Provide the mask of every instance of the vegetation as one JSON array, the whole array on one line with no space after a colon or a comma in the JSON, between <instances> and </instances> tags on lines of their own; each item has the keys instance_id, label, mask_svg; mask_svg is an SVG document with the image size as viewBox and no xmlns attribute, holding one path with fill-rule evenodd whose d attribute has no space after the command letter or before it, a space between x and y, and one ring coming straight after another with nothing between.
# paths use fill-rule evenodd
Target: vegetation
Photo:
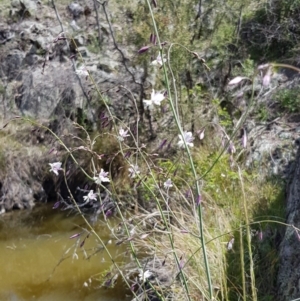
<instances>
[{"instance_id":1,"label":"vegetation","mask_svg":"<svg viewBox=\"0 0 300 301\"><path fill-rule=\"evenodd\" d=\"M273 71L278 67L293 67L269 61L290 58L298 46L298 30L295 24L300 8L300 1L274 1L258 4L254 1L207 1L203 4L189 1L147 1L138 5L122 2L120 11L132 17L121 33L116 33L114 37L119 44L139 45L139 54L134 56L130 63L144 67L153 78L151 99L148 90L137 95L126 89L134 104L134 122L128 123L115 115L109 97L100 91L89 71L81 70L94 87L97 100L92 107L98 111L97 103L101 103L104 112L95 130L88 121L88 115L83 112L74 125L76 133L69 139L47 126L26 118L21 119L42 129L55 139L62 158L52 169L65 184L69 202L66 198L60 202L69 205L81 214L87 226L87 231L93 235L112 260L111 271L99 277L105 286L112 287L121 279L137 300L264 300L275 300L276 276L278 265L278 238L286 227L297 228L285 224L283 180L262 177L258 168L247 168L245 162L249 143L245 126L248 119L254 116L260 121L267 122L271 114L260 101L274 76ZM113 208L121 219L122 231L111 228L111 235L121 244L126 244L135 264L125 266L116 262L83 210L71 187L70 162L75 166L72 171L88 188L81 187L84 192L83 199L91 203L96 200L99 204L100 213L107 224ZM299 88L279 90L274 98L286 112L299 112ZM127 214L122 196L125 193L131 196L134 210ZM89 50L95 53L99 50L98 39L91 35ZM112 199L113 207L105 207L103 194ZM4 153L0 147L0 166L4 165ZM239 93L247 105L240 105ZM275 25L280 25L278 31L274 32ZM270 277L266 284L265 275Z\"/></svg>"}]
</instances>

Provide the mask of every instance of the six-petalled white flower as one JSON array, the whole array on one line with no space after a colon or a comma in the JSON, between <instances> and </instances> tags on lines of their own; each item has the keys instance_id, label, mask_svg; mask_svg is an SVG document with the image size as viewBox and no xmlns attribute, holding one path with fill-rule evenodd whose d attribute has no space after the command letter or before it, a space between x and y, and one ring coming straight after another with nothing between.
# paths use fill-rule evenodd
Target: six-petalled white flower
<instances>
[{"instance_id":1,"label":"six-petalled white flower","mask_svg":"<svg viewBox=\"0 0 300 301\"><path fill-rule=\"evenodd\" d=\"M88 77L89 75L89 74L85 66L81 66L77 69L76 69L75 73L79 76Z\"/></svg>"},{"instance_id":2,"label":"six-petalled white flower","mask_svg":"<svg viewBox=\"0 0 300 301\"><path fill-rule=\"evenodd\" d=\"M97 200L97 194L92 191L94 190L90 190L88 194L89 195L83 196L83 199L86 201L94 200Z\"/></svg>"},{"instance_id":3,"label":"six-petalled white flower","mask_svg":"<svg viewBox=\"0 0 300 301\"><path fill-rule=\"evenodd\" d=\"M180 142L179 140L178 144L179 148L185 148L185 147L184 140L185 142L188 147L192 147L195 145L191 142L194 140L194 137L193 137L191 132L185 132L187 131L183 132L183 136L181 135L179 135Z\"/></svg>"},{"instance_id":4,"label":"six-petalled white flower","mask_svg":"<svg viewBox=\"0 0 300 301\"><path fill-rule=\"evenodd\" d=\"M149 100L143 100L144 103L146 107L150 109L150 110L153 109L153 105L155 105L160 106L162 101L165 99L165 95L163 93L159 92L155 92L155 91L153 88L151 95L151 99Z\"/></svg>"},{"instance_id":5,"label":"six-petalled white flower","mask_svg":"<svg viewBox=\"0 0 300 301\"><path fill-rule=\"evenodd\" d=\"M167 180L164 184L164 188L167 189L171 188L172 186L173 188L173 184L171 179L170 178L168 179Z\"/></svg>"},{"instance_id":6,"label":"six-petalled white flower","mask_svg":"<svg viewBox=\"0 0 300 301\"><path fill-rule=\"evenodd\" d=\"M163 57L159 54L155 60L151 62L151 65L158 65L162 66L164 62L165 63L167 60L163 55Z\"/></svg>"},{"instance_id":7,"label":"six-petalled white flower","mask_svg":"<svg viewBox=\"0 0 300 301\"><path fill-rule=\"evenodd\" d=\"M94 177L94 179L96 183L96 184L100 185L103 182L110 182L109 177L108 179L108 175L109 173L104 171L102 168L101 170L98 177Z\"/></svg>"},{"instance_id":8,"label":"six-petalled white flower","mask_svg":"<svg viewBox=\"0 0 300 301\"><path fill-rule=\"evenodd\" d=\"M57 175L58 175L58 171L63 169L61 167L62 163L60 162L56 162L54 163L49 163L50 167L51 165L50 171L56 174Z\"/></svg>"},{"instance_id":9,"label":"six-petalled white flower","mask_svg":"<svg viewBox=\"0 0 300 301\"><path fill-rule=\"evenodd\" d=\"M139 168L137 165L129 165L132 166L128 169L130 174L129 173L130 178L134 178L140 173Z\"/></svg>"},{"instance_id":10,"label":"six-petalled white flower","mask_svg":"<svg viewBox=\"0 0 300 301\"><path fill-rule=\"evenodd\" d=\"M141 270L143 269L139 269L139 281L143 283L150 277L152 276L152 272L148 270L146 271Z\"/></svg>"},{"instance_id":11,"label":"six-petalled white flower","mask_svg":"<svg viewBox=\"0 0 300 301\"><path fill-rule=\"evenodd\" d=\"M124 138L130 136L128 133L128 130L123 130L125 129L121 128L119 130L119 135L118 137L119 141L124 141Z\"/></svg>"}]
</instances>

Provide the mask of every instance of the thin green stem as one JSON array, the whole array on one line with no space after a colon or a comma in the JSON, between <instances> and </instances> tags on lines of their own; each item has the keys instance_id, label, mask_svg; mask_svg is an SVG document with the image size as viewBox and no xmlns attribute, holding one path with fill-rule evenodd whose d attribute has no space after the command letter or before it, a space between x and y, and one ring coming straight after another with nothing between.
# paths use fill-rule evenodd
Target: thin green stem
<instances>
[{"instance_id":1,"label":"thin green stem","mask_svg":"<svg viewBox=\"0 0 300 301\"><path fill-rule=\"evenodd\" d=\"M208 261L206 246L205 241L203 227L202 206L200 203L198 207L199 226L200 240L202 248L206 274L208 286L210 300L214 299L213 298L212 279L211 281L210 269ZM184 137L183 132L180 121L172 100L172 96L169 81L165 64L163 63L163 68L164 76L167 88L168 94L169 103L174 117L177 128L181 136ZM201 194L199 184L197 180L198 177L190 151L187 145L185 140L183 139L185 147L186 152L189 159L190 164L195 181L197 195L199 198ZM151 6L149 0L145 2L147 2L150 12L155 33L157 37L159 48L160 55L163 61L163 53L158 30ZM188 294L188 298L190 301L190 297Z\"/></svg>"}]
</instances>

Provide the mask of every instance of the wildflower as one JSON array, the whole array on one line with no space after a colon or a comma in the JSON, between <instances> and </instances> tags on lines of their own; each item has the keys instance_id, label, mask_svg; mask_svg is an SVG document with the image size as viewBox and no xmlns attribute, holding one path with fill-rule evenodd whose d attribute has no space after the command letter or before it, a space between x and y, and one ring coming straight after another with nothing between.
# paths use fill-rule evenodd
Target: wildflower
<instances>
[{"instance_id":1,"label":"wildflower","mask_svg":"<svg viewBox=\"0 0 300 301\"><path fill-rule=\"evenodd\" d=\"M94 177L95 182L100 185L103 182L110 182L109 178L108 177L108 172L105 172L102 168L101 170L98 177Z\"/></svg>"},{"instance_id":2,"label":"wildflower","mask_svg":"<svg viewBox=\"0 0 300 301\"><path fill-rule=\"evenodd\" d=\"M79 238L78 237L83 233L77 233L69 237L69 239Z\"/></svg>"},{"instance_id":3,"label":"wildflower","mask_svg":"<svg viewBox=\"0 0 300 301\"><path fill-rule=\"evenodd\" d=\"M236 149L232 141L230 141L228 148L228 150L227 150L229 154L234 154L236 151Z\"/></svg>"},{"instance_id":4,"label":"wildflower","mask_svg":"<svg viewBox=\"0 0 300 301\"><path fill-rule=\"evenodd\" d=\"M154 44L155 46L156 42L156 35L151 33L150 38L150 43Z\"/></svg>"},{"instance_id":5,"label":"wildflower","mask_svg":"<svg viewBox=\"0 0 300 301\"><path fill-rule=\"evenodd\" d=\"M232 250L233 248L234 243L235 239L234 240L233 236L227 244L227 250Z\"/></svg>"},{"instance_id":6,"label":"wildflower","mask_svg":"<svg viewBox=\"0 0 300 301\"><path fill-rule=\"evenodd\" d=\"M151 62L151 65L158 65L162 66L167 60L167 59L163 57L159 54L156 59Z\"/></svg>"},{"instance_id":7,"label":"wildflower","mask_svg":"<svg viewBox=\"0 0 300 301\"><path fill-rule=\"evenodd\" d=\"M228 85L230 86L231 85L235 85L239 83L245 79L247 79L247 77L244 77L238 76L229 81Z\"/></svg>"},{"instance_id":8,"label":"wildflower","mask_svg":"<svg viewBox=\"0 0 300 301\"><path fill-rule=\"evenodd\" d=\"M134 178L140 173L139 168L137 165L129 165L132 166L128 169L130 173L130 178Z\"/></svg>"},{"instance_id":9,"label":"wildflower","mask_svg":"<svg viewBox=\"0 0 300 301\"><path fill-rule=\"evenodd\" d=\"M247 134L245 129L243 129L242 144L243 148L246 148L247 146Z\"/></svg>"},{"instance_id":10,"label":"wildflower","mask_svg":"<svg viewBox=\"0 0 300 301\"><path fill-rule=\"evenodd\" d=\"M178 143L179 148L184 148L185 146L184 141L188 147L192 147L195 145L191 142L194 140L194 137L193 137L191 132L185 132L187 131L183 132L183 137L180 133L179 137L180 141Z\"/></svg>"},{"instance_id":11,"label":"wildflower","mask_svg":"<svg viewBox=\"0 0 300 301\"><path fill-rule=\"evenodd\" d=\"M50 171L56 174L57 175L58 175L58 171L63 169L61 167L62 163L60 162L56 162L54 163L49 163L50 167L51 165Z\"/></svg>"},{"instance_id":12,"label":"wildflower","mask_svg":"<svg viewBox=\"0 0 300 301\"><path fill-rule=\"evenodd\" d=\"M262 82L263 86L267 87L270 83L271 82L271 78L272 72L271 68L268 68L263 78Z\"/></svg>"},{"instance_id":13,"label":"wildflower","mask_svg":"<svg viewBox=\"0 0 300 301\"><path fill-rule=\"evenodd\" d=\"M171 179L170 178L168 179L167 180L164 184L164 188L167 189L172 188L170 187L174 187L173 186Z\"/></svg>"},{"instance_id":14,"label":"wildflower","mask_svg":"<svg viewBox=\"0 0 300 301\"><path fill-rule=\"evenodd\" d=\"M265 70L271 66L270 64L263 64L261 65L260 65L256 68L259 70Z\"/></svg>"},{"instance_id":15,"label":"wildflower","mask_svg":"<svg viewBox=\"0 0 300 301\"><path fill-rule=\"evenodd\" d=\"M144 272L142 269L139 269L139 281L143 283L149 278L152 276L152 272L151 272L148 270Z\"/></svg>"},{"instance_id":16,"label":"wildflower","mask_svg":"<svg viewBox=\"0 0 300 301\"><path fill-rule=\"evenodd\" d=\"M204 129L197 131L198 136L200 140L203 140L204 139L205 131L205 127Z\"/></svg>"},{"instance_id":17,"label":"wildflower","mask_svg":"<svg viewBox=\"0 0 300 301\"><path fill-rule=\"evenodd\" d=\"M198 195L196 201L196 206L199 206L201 204L202 200L202 196L200 195Z\"/></svg>"},{"instance_id":18,"label":"wildflower","mask_svg":"<svg viewBox=\"0 0 300 301\"><path fill-rule=\"evenodd\" d=\"M144 103L147 108L152 109L154 104L155 105L160 106L162 101L166 98L165 97L164 93L159 92L155 92L154 88L153 90L152 88L151 99L149 100L143 100Z\"/></svg>"},{"instance_id":19,"label":"wildflower","mask_svg":"<svg viewBox=\"0 0 300 301\"><path fill-rule=\"evenodd\" d=\"M83 196L84 201L85 200L86 201L93 200L97 200L97 194L92 191L94 190L90 190L88 194L89 195Z\"/></svg>"},{"instance_id":20,"label":"wildflower","mask_svg":"<svg viewBox=\"0 0 300 301\"><path fill-rule=\"evenodd\" d=\"M81 66L77 69L76 69L75 73L79 76L88 77L89 75L88 71L87 70L84 66Z\"/></svg>"},{"instance_id":21,"label":"wildflower","mask_svg":"<svg viewBox=\"0 0 300 301\"><path fill-rule=\"evenodd\" d=\"M58 201L53 205L52 209L56 209L60 206L61 202L59 201Z\"/></svg>"},{"instance_id":22,"label":"wildflower","mask_svg":"<svg viewBox=\"0 0 300 301\"><path fill-rule=\"evenodd\" d=\"M129 136L131 136L127 134L128 132L128 130L125 131L123 128L120 128L119 131L119 135L118 137L119 141L124 141L124 138Z\"/></svg>"},{"instance_id":23,"label":"wildflower","mask_svg":"<svg viewBox=\"0 0 300 301\"><path fill-rule=\"evenodd\" d=\"M147 51L148 51L151 46L144 46L138 50L138 53L141 54Z\"/></svg>"}]
</instances>

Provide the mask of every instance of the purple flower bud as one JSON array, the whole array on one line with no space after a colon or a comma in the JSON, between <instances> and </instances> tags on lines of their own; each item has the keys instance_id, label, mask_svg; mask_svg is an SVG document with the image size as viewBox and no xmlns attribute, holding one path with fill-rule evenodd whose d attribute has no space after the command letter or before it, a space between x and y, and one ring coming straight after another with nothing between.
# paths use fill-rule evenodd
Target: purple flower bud
<instances>
[{"instance_id":1,"label":"purple flower bud","mask_svg":"<svg viewBox=\"0 0 300 301\"><path fill-rule=\"evenodd\" d=\"M243 148L246 148L247 146L247 134L245 129L243 129L243 131L242 144Z\"/></svg>"},{"instance_id":2,"label":"purple flower bud","mask_svg":"<svg viewBox=\"0 0 300 301\"><path fill-rule=\"evenodd\" d=\"M228 149L228 153L231 154L235 153L236 151L234 144L233 145L232 141L230 141Z\"/></svg>"},{"instance_id":3,"label":"purple flower bud","mask_svg":"<svg viewBox=\"0 0 300 301\"><path fill-rule=\"evenodd\" d=\"M156 42L156 35L151 33L150 38L150 43L154 44L155 46Z\"/></svg>"},{"instance_id":4,"label":"purple flower bud","mask_svg":"<svg viewBox=\"0 0 300 301\"><path fill-rule=\"evenodd\" d=\"M180 258L179 267L181 269L183 269L184 265L184 261L182 257Z\"/></svg>"},{"instance_id":5,"label":"purple flower bud","mask_svg":"<svg viewBox=\"0 0 300 301\"><path fill-rule=\"evenodd\" d=\"M116 246L117 246L123 243L124 241L125 240L121 240L116 242Z\"/></svg>"},{"instance_id":6,"label":"purple flower bud","mask_svg":"<svg viewBox=\"0 0 300 301\"><path fill-rule=\"evenodd\" d=\"M112 278L108 279L107 282L106 280L104 284L106 287L110 287L112 283Z\"/></svg>"},{"instance_id":7,"label":"purple flower bud","mask_svg":"<svg viewBox=\"0 0 300 301\"><path fill-rule=\"evenodd\" d=\"M148 51L151 46L144 46L138 50L138 53L141 54L147 51Z\"/></svg>"},{"instance_id":8,"label":"purple flower bud","mask_svg":"<svg viewBox=\"0 0 300 301\"><path fill-rule=\"evenodd\" d=\"M258 237L261 242L263 239L263 232L260 230L258 234Z\"/></svg>"},{"instance_id":9,"label":"purple flower bud","mask_svg":"<svg viewBox=\"0 0 300 301\"><path fill-rule=\"evenodd\" d=\"M136 283L133 283L130 288L131 291L135 291L136 285Z\"/></svg>"},{"instance_id":10,"label":"purple flower bud","mask_svg":"<svg viewBox=\"0 0 300 301\"><path fill-rule=\"evenodd\" d=\"M105 116L105 112L102 112L100 115L100 119L102 120L108 117Z\"/></svg>"},{"instance_id":11,"label":"purple flower bud","mask_svg":"<svg viewBox=\"0 0 300 301\"><path fill-rule=\"evenodd\" d=\"M85 239L81 242L80 247L81 248L84 246L85 242L86 239Z\"/></svg>"},{"instance_id":12,"label":"purple flower bud","mask_svg":"<svg viewBox=\"0 0 300 301\"><path fill-rule=\"evenodd\" d=\"M56 150L55 146L53 149L52 147L48 153L49 154L50 154Z\"/></svg>"},{"instance_id":13,"label":"purple flower bud","mask_svg":"<svg viewBox=\"0 0 300 301\"><path fill-rule=\"evenodd\" d=\"M130 157L131 156L131 152L129 151L127 152L126 153L124 156L125 159Z\"/></svg>"},{"instance_id":14,"label":"purple flower bud","mask_svg":"<svg viewBox=\"0 0 300 301\"><path fill-rule=\"evenodd\" d=\"M69 239L73 239L78 237L83 233L77 233L69 237Z\"/></svg>"},{"instance_id":15,"label":"purple flower bud","mask_svg":"<svg viewBox=\"0 0 300 301\"><path fill-rule=\"evenodd\" d=\"M156 0L152 0L152 3L155 8L157 7L157 1Z\"/></svg>"},{"instance_id":16,"label":"purple flower bud","mask_svg":"<svg viewBox=\"0 0 300 301\"><path fill-rule=\"evenodd\" d=\"M199 206L201 204L202 200L202 196L200 195L198 195L197 198L196 202L196 206Z\"/></svg>"},{"instance_id":17,"label":"purple flower bud","mask_svg":"<svg viewBox=\"0 0 300 301\"><path fill-rule=\"evenodd\" d=\"M106 217L109 217L113 214L112 209L111 211L110 209L105 212Z\"/></svg>"},{"instance_id":18,"label":"purple flower bud","mask_svg":"<svg viewBox=\"0 0 300 301\"><path fill-rule=\"evenodd\" d=\"M161 150L167 142L167 138L166 140L165 138L161 144L158 149Z\"/></svg>"},{"instance_id":19,"label":"purple flower bud","mask_svg":"<svg viewBox=\"0 0 300 301\"><path fill-rule=\"evenodd\" d=\"M56 202L53 206L52 209L57 209L60 205L60 201Z\"/></svg>"}]
</instances>

